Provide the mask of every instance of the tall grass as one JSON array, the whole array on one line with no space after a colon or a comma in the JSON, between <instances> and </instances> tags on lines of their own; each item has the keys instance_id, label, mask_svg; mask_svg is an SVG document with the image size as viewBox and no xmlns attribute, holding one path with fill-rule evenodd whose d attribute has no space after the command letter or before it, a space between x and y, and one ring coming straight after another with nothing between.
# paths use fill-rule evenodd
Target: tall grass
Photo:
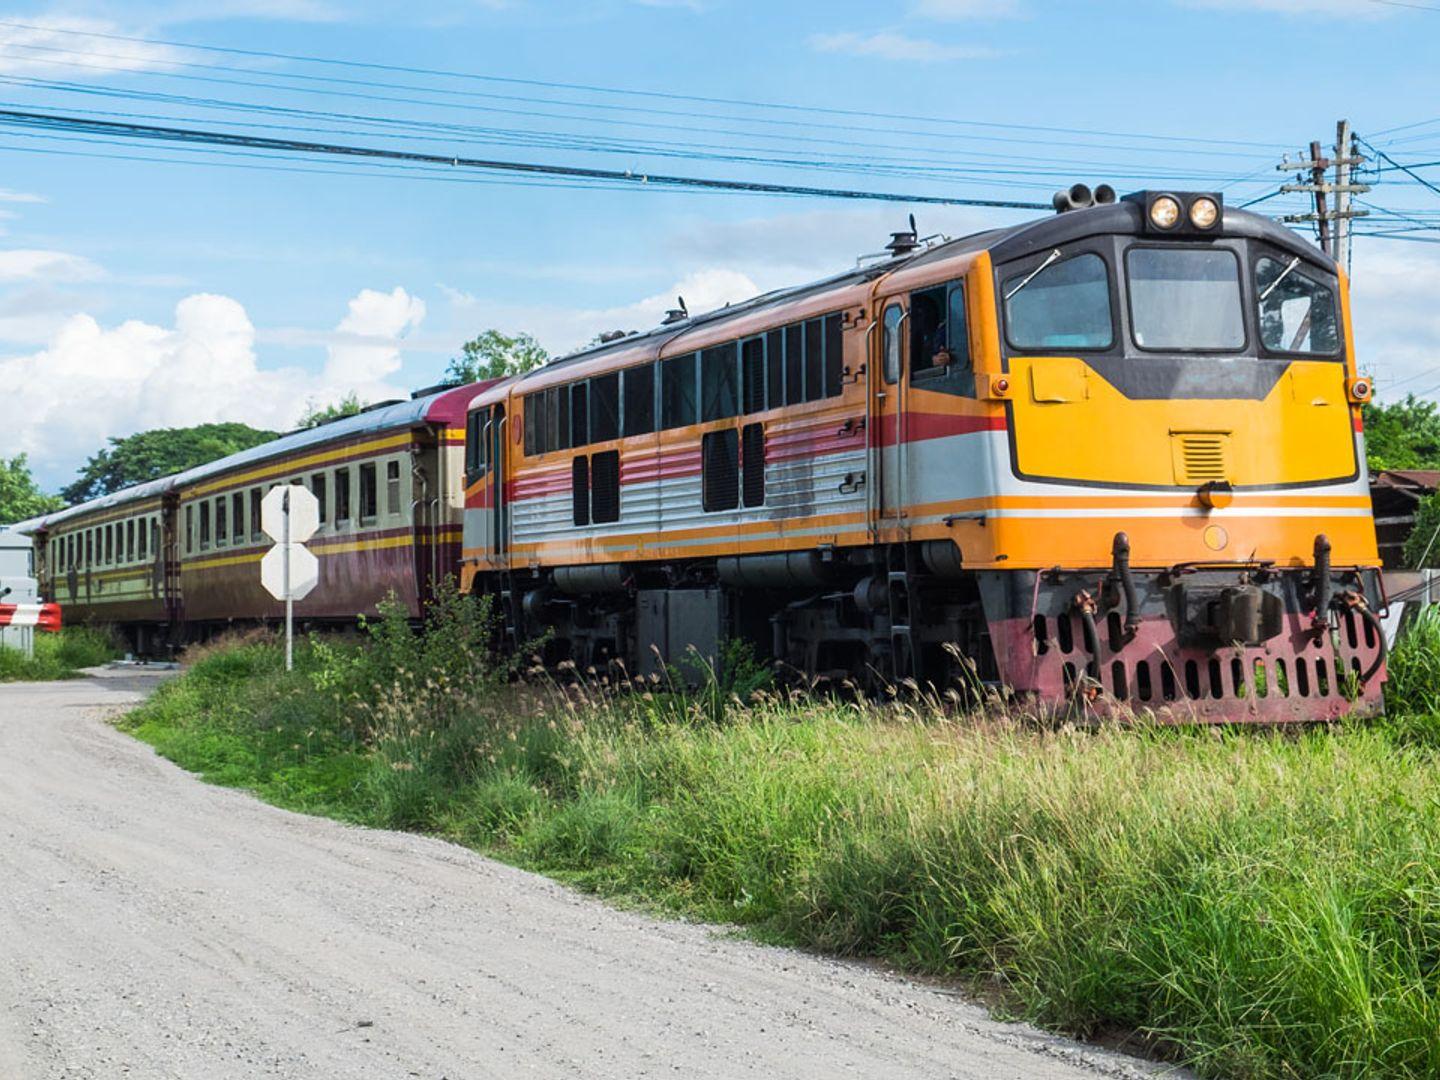
<instances>
[{"instance_id":1,"label":"tall grass","mask_svg":"<svg viewBox=\"0 0 1440 1080\"><path fill-rule=\"evenodd\" d=\"M130 717L127 726L182 764L282 803L366 823L430 830L610 895L624 895L688 915L743 924L768 937L973 982L999 992L1012 1009L1051 1027L1083 1034L1120 1026L1211 1077L1440 1076L1440 751L1427 722L1404 719L1301 733L1118 727L1089 731L901 706L877 707L785 697L744 678L690 695L661 678L602 685L576 678L542 689L506 686L505 672L480 659L488 614L453 595L422 640L392 616L374 626L370 645L305 644L287 676L272 642L252 642L212 653ZM1428 654L1398 650L1395 661L1400 702L1429 704Z\"/></svg>"},{"instance_id":2,"label":"tall grass","mask_svg":"<svg viewBox=\"0 0 1440 1080\"><path fill-rule=\"evenodd\" d=\"M42 681L73 677L80 669L103 664L121 655L121 646L108 628L85 626L63 627L58 633L36 633L33 657L26 657L16 649L0 646L0 681Z\"/></svg>"}]
</instances>

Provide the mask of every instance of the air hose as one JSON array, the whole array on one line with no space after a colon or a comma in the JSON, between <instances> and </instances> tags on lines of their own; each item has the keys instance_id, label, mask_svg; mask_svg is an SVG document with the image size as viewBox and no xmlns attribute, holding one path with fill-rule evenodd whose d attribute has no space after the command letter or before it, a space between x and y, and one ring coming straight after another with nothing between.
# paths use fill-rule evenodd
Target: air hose
<instances>
[{"instance_id":1,"label":"air hose","mask_svg":"<svg viewBox=\"0 0 1440 1080\"><path fill-rule=\"evenodd\" d=\"M1377 643L1376 657L1368 669L1359 675L1359 682L1362 688L1369 682L1385 663L1388 655L1388 648L1383 627L1379 619L1368 606L1362 594L1352 590L1344 590L1334 596L1331 606L1340 612L1350 610L1358 613L1373 630Z\"/></svg>"}]
</instances>

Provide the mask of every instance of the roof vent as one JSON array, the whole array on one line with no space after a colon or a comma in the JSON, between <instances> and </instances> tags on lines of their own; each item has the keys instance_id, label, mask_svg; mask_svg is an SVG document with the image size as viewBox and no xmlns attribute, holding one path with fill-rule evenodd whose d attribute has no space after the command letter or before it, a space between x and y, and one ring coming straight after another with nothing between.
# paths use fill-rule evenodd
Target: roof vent
<instances>
[{"instance_id":1,"label":"roof vent","mask_svg":"<svg viewBox=\"0 0 1440 1080\"><path fill-rule=\"evenodd\" d=\"M690 316L686 305L682 295L677 298L677 307L668 309L664 318L661 325L671 325L683 321L688 320Z\"/></svg>"},{"instance_id":2,"label":"roof vent","mask_svg":"<svg viewBox=\"0 0 1440 1080\"><path fill-rule=\"evenodd\" d=\"M607 344L624 338L634 333L634 331L610 330L601 333L598 339L600 344Z\"/></svg>"},{"instance_id":3,"label":"roof vent","mask_svg":"<svg viewBox=\"0 0 1440 1080\"><path fill-rule=\"evenodd\" d=\"M915 219L913 213L908 218L909 230L891 233L891 241L885 245L885 250L895 257L904 256L915 250L920 246Z\"/></svg>"}]
</instances>

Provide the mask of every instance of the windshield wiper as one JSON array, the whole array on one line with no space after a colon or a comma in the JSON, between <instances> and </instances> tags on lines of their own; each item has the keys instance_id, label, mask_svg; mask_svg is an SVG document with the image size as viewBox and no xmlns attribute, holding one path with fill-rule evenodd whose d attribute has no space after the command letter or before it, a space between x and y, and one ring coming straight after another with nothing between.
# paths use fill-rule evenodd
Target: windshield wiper
<instances>
[{"instance_id":1,"label":"windshield wiper","mask_svg":"<svg viewBox=\"0 0 1440 1080\"><path fill-rule=\"evenodd\" d=\"M1008 303L1016 294L1024 288L1037 276L1049 266L1061 257L1061 252L1058 248L1052 250L1045 260L1034 270L1024 278L1003 297L1004 301Z\"/></svg>"},{"instance_id":2,"label":"windshield wiper","mask_svg":"<svg viewBox=\"0 0 1440 1080\"><path fill-rule=\"evenodd\" d=\"M1260 295L1259 299L1262 303L1295 268L1299 264L1301 260L1299 256L1295 256L1277 277Z\"/></svg>"}]
</instances>

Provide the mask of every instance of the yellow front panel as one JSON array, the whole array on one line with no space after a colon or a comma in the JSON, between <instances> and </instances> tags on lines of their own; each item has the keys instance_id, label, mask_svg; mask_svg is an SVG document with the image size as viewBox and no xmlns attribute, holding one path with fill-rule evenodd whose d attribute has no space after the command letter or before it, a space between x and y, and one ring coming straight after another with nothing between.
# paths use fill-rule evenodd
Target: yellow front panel
<instances>
[{"instance_id":1,"label":"yellow front panel","mask_svg":"<svg viewBox=\"0 0 1440 1080\"><path fill-rule=\"evenodd\" d=\"M1352 414L1345 390L1345 365L1332 361L1294 361L1263 400L1129 399L1082 361L1072 356L1012 359L1012 382L1019 390L1013 401L1012 432L1020 474L1028 478L1154 487L1195 487L1210 480L1225 480L1238 487L1314 483L1352 478L1356 470ZM1145 364L1143 357L1128 362Z\"/></svg>"}]
</instances>

